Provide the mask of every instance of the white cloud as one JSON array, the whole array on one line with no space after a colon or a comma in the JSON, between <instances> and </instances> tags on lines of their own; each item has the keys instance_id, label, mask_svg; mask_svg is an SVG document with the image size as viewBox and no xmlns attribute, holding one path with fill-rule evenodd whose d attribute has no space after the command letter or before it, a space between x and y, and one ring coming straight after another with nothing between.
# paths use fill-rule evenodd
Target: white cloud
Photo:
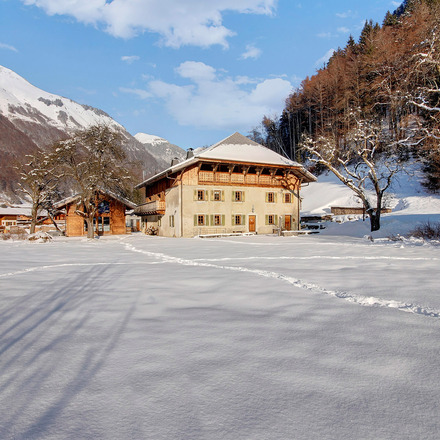
<instances>
[{"instance_id":1,"label":"white cloud","mask_svg":"<svg viewBox=\"0 0 440 440\"><path fill-rule=\"evenodd\" d=\"M129 64L131 64L135 61L139 60L141 58L138 56L135 55L131 56L123 56L122 55L121 60Z\"/></svg>"},{"instance_id":2,"label":"white cloud","mask_svg":"<svg viewBox=\"0 0 440 440\"><path fill-rule=\"evenodd\" d=\"M158 80L153 80L148 83L146 90L120 88L124 92L133 93L142 98L153 98L161 100L164 104L169 114L181 125L212 129L247 130L259 123L264 115L279 113L284 106L285 100L292 91L292 85L289 81L282 78L261 79L257 80L244 77L231 77L212 67L200 62L187 61L181 64L175 71L185 80L189 80L187 84L182 85L172 84Z\"/></svg>"},{"instance_id":3,"label":"white cloud","mask_svg":"<svg viewBox=\"0 0 440 440\"><path fill-rule=\"evenodd\" d=\"M340 27L336 30L340 33L349 33L350 31L350 29L346 27Z\"/></svg>"},{"instance_id":4,"label":"white cloud","mask_svg":"<svg viewBox=\"0 0 440 440\"><path fill-rule=\"evenodd\" d=\"M321 68L323 65L327 63L335 51L335 49L331 48L326 53L326 54L315 62L315 67Z\"/></svg>"},{"instance_id":5,"label":"white cloud","mask_svg":"<svg viewBox=\"0 0 440 440\"><path fill-rule=\"evenodd\" d=\"M391 4L395 7L397 8L398 7L403 3L400 1L391 1Z\"/></svg>"},{"instance_id":6,"label":"white cloud","mask_svg":"<svg viewBox=\"0 0 440 440\"><path fill-rule=\"evenodd\" d=\"M317 37L321 38L325 38L327 39L332 37L332 34L329 32L322 32L318 34L317 33Z\"/></svg>"},{"instance_id":7,"label":"white cloud","mask_svg":"<svg viewBox=\"0 0 440 440\"><path fill-rule=\"evenodd\" d=\"M4 49L16 52L18 52L18 50L13 46L8 44L2 43L0 41L0 49Z\"/></svg>"},{"instance_id":8,"label":"white cloud","mask_svg":"<svg viewBox=\"0 0 440 440\"><path fill-rule=\"evenodd\" d=\"M354 17L355 13L352 12L354 11L349 10L341 13L336 13L336 15L337 17L345 19L346 18Z\"/></svg>"},{"instance_id":9,"label":"white cloud","mask_svg":"<svg viewBox=\"0 0 440 440\"><path fill-rule=\"evenodd\" d=\"M250 59L248 58L256 59L260 57L262 53L261 49L258 48L253 45L247 45L246 47L246 51L242 54L240 58L243 59Z\"/></svg>"},{"instance_id":10,"label":"white cloud","mask_svg":"<svg viewBox=\"0 0 440 440\"><path fill-rule=\"evenodd\" d=\"M124 93L128 93L133 94L137 96L142 99L147 99L152 97L152 94L145 90L141 89L135 89L120 87L119 90Z\"/></svg>"},{"instance_id":11,"label":"white cloud","mask_svg":"<svg viewBox=\"0 0 440 440\"><path fill-rule=\"evenodd\" d=\"M167 46L178 48L183 45L192 45L206 47L217 44L228 47L227 39L236 34L222 25L222 14L226 11L249 14L261 14L270 15L274 12L277 0L218 0L214 1L200 0L115 0L111 1L105 0L20 0L27 5L34 5L41 8L49 15L70 15L80 22L97 26L103 26L108 33L118 37L129 38L145 31L156 33L161 35L163 43Z\"/></svg>"}]
</instances>

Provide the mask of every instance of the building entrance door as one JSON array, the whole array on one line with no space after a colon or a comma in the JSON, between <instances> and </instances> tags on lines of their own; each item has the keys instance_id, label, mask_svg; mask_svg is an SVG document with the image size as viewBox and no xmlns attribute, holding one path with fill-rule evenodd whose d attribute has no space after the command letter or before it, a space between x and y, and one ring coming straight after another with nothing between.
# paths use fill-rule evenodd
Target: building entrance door
<instances>
[{"instance_id":1,"label":"building entrance door","mask_svg":"<svg viewBox=\"0 0 440 440\"><path fill-rule=\"evenodd\" d=\"M290 231L291 229L291 216L289 215L285 215L284 227L286 231L287 230Z\"/></svg>"},{"instance_id":2,"label":"building entrance door","mask_svg":"<svg viewBox=\"0 0 440 440\"><path fill-rule=\"evenodd\" d=\"M254 215L249 215L249 232L256 232L256 216Z\"/></svg>"}]
</instances>

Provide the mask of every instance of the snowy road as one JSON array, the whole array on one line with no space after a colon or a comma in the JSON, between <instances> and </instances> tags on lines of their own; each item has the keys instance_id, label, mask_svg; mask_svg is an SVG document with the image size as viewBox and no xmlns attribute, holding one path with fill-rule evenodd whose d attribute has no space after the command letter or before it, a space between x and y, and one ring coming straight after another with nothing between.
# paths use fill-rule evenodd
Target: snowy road
<instances>
[{"instance_id":1,"label":"snowy road","mask_svg":"<svg viewBox=\"0 0 440 440\"><path fill-rule=\"evenodd\" d=\"M0 439L332 439L437 439L440 426L439 405L440 247L328 237L241 237L206 240L135 236L92 241L66 240L48 244L0 242Z\"/></svg>"}]
</instances>

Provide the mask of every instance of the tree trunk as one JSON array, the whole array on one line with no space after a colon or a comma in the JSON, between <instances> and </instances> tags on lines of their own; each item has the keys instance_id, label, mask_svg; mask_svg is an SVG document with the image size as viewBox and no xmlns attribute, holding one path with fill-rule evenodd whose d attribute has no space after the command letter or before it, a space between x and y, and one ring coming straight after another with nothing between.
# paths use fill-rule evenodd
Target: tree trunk
<instances>
[{"instance_id":1,"label":"tree trunk","mask_svg":"<svg viewBox=\"0 0 440 440\"><path fill-rule=\"evenodd\" d=\"M380 228L380 210L375 212L375 211L372 210L368 212L368 213L370 220L370 230L371 232L378 231Z\"/></svg>"},{"instance_id":2,"label":"tree trunk","mask_svg":"<svg viewBox=\"0 0 440 440\"><path fill-rule=\"evenodd\" d=\"M30 230L30 234L34 234L35 232L37 222L38 210L38 204L36 203L34 203L32 207L31 222Z\"/></svg>"},{"instance_id":3,"label":"tree trunk","mask_svg":"<svg viewBox=\"0 0 440 440\"><path fill-rule=\"evenodd\" d=\"M87 230L87 238L89 238L93 239L94 237L93 220L93 216L88 216L87 218L86 216Z\"/></svg>"}]
</instances>

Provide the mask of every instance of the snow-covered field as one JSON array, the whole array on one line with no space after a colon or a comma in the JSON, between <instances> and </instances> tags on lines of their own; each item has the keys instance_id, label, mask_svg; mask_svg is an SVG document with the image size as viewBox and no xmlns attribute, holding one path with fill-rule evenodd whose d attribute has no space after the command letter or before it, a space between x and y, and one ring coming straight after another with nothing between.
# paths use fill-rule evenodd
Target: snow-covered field
<instances>
[{"instance_id":1,"label":"snow-covered field","mask_svg":"<svg viewBox=\"0 0 440 440\"><path fill-rule=\"evenodd\" d=\"M289 440L294 439L438 439L440 430L439 338L440 334L440 246L413 241L395 242L325 235L294 237L257 236L216 239L168 239L137 235L96 240L60 239L50 243L0 242L0 439L209 439Z\"/></svg>"}]
</instances>

